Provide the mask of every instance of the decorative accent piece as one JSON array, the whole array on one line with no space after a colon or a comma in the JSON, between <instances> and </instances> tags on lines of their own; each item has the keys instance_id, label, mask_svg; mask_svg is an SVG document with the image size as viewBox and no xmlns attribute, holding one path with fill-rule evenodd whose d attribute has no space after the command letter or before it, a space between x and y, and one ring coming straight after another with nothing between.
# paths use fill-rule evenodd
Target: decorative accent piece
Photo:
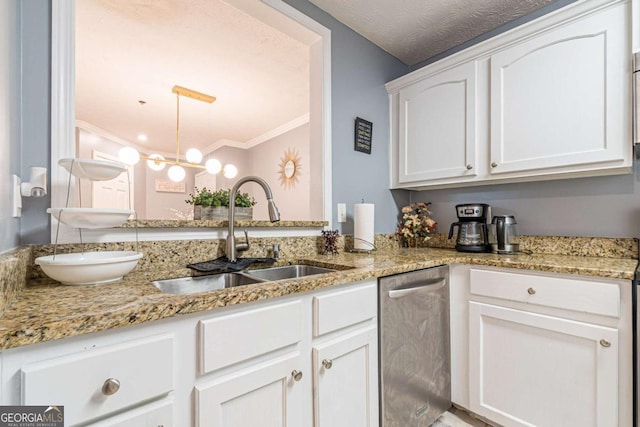
<instances>
[{"instance_id":1,"label":"decorative accent piece","mask_svg":"<svg viewBox=\"0 0 640 427\"><path fill-rule=\"evenodd\" d=\"M338 246L339 230L324 230L320 232L324 242L324 248L322 254L325 255L329 254L334 255L338 255Z\"/></svg>"},{"instance_id":2,"label":"decorative accent piece","mask_svg":"<svg viewBox=\"0 0 640 427\"><path fill-rule=\"evenodd\" d=\"M402 217L395 234L399 238L402 243L403 247L415 247L420 246L420 243L429 240L429 234L435 230L437 223L430 217L431 213L428 208L432 203L416 202L401 208Z\"/></svg>"},{"instance_id":3,"label":"decorative accent piece","mask_svg":"<svg viewBox=\"0 0 640 427\"><path fill-rule=\"evenodd\" d=\"M281 185L286 189L291 189L298 183L298 174L301 167L301 162L298 152L293 148L289 148L281 159L278 172Z\"/></svg>"},{"instance_id":4,"label":"decorative accent piece","mask_svg":"<svg viewBox=\"0 0 640 427\"><path fill-rule=\"evenodd\" d=\"M372 136L372 131L373 123L366 120L359 117L355 119L354 146L355 151L364 152L362 153L371 154Z\"/></svg>"},{"instance_id":5,"label":"decorative accent piece","mask_svg":"<svg viewBox=\"0 0 640 427\"><path fill-rule=\"evenodd\" d=\"M155 179L155 191L158 192L182 193L186 193L186 186L185 182L175 182L167 180Z\"/></svg>"}]
</instances>

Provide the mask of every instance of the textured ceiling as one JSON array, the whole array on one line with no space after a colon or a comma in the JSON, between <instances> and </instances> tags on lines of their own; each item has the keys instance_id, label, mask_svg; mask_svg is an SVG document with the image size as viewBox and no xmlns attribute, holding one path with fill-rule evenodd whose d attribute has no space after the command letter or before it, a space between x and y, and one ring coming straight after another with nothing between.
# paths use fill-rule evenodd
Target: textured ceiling
<instances>
[{"instance_id":1,"label":"textured ceiling","mask_svg":"<svg viewBox=\"0 0 640 427\"><path fill-rule=\"evenodd\" d=\"M501 25L534 11L556 0L322 0L309 0L314 4L400 60L409 65L413 65L494 29Z\"/></svg>"},{"instance_id":2,"label":"textured ceiling","mask_svg":"<svg viewBox=\"0 0 640 427\"><path fill-rule=\"evenodd\" d=\"M170 92L175 84L218 97L216 103L208 104L182 97L180 104L180 130L181 152L192 145L203 149L222 139L245 143L309 112L309 47L218 0L82 0L76 2L76 119L89 123L125 140L132 141L153 151L172 152L175 144L176 116L176 96ZM148 134L148 142L136 142L138 133ZM143 100L147 103L141 106L137 100Z\"/></svg>"}]
</instances>

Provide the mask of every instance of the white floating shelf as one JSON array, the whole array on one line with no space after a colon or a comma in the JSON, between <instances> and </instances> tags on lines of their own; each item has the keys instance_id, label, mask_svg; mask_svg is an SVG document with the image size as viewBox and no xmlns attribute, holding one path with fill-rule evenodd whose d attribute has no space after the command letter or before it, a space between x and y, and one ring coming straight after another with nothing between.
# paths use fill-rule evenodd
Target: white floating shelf
<instances>
[{"instance_id":1,"label":"white floating shelf","mask_svg":"<svg viewBox=\"0 0 640 427\"><path fill-rule=\"evenodd\" d=\"M115 178L127 169L127 165L118 162L103 160L99 160L76 158L75 159L68 158L59 160L59 165L63 167L73 175L79 178L97 181L110 180Z\"/></svg>"},{"instance_id":2,"label":"white floating shelf","mask_svg":"<svg viewBox=\"0 0 640 427\"><path fill-rule=\"evenodd\" d=\"M130 216L134 214L133 210L110 209L88 208L48 208L47 212L54 216L58 221L75 228L95 229L116 227L123 224Z\"/></svg>"}]
</instances>

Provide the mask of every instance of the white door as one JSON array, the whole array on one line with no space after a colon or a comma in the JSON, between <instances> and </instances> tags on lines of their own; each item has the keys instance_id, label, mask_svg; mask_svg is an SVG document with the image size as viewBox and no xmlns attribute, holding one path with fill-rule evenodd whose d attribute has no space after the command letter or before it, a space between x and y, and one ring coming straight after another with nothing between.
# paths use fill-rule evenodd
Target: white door
<instances>
[{"instance_id":1,"label":"white door","mask_svg":"<svg viewBox=\"0 0 640 427\"><path fill-rule=\"evenodd\" d=\"M322 344L316 345L313 350L314 382L314 407L315 427L374 427L378 425L377 340L377 328L373 326Z\"/></svg>"},{"instance_id":2,"label":"white door","mask_svg":"<svg viewBox=\"0 0 640 427\"><path fill-rule=\"evenodd\" d=\"M470 410L505 426L584 427L618 427L618 333L615 329L470 301L469 360Z\"/></svg>"},{"instance_id":3,"label":"white door","mask_svg":"<svg viewBox=\"0 0 640 427\"><path fill-rule=\"evenodd\" d=\"M134 209L134 192L132 191L134 187L134 179L133 166L128 166L127 170L123 172L117 177L111 180L105 181L96 181L92 182L92 201L91 208ZM117 157L104 153L93 151L92 156L94 160L99 160L120 161Z\"/></svg>"},{"instance_id":4,"label":"white door","mask_svg":"<svg viewBox=\"0 0 640 427\"><path fill-rule=\"evenodd\" d=\"M274 427L286 427L303 426L302 401L304 394L309 392L311 376L304 372L298 377L294 376L300 371L302 365L299 351L286 356L270 361L249 369L242 370L211 382L196 386L196 415L199 427L243 427L247 426Z\"/></svg>"},{"instance_id":5,"label":"white door","mask_svg":"<svg viewBox=\"0 0 640 427\"><path fill-rule=\"evenodd\" d=\"M599 14L539 35L495 54L490 57L491 89L491 146L490 173L495 174L551 168L583 167L608 162L608 166L631 166L630 121L630 61L629 32L625 11L628 6L623 4Z\"/></svg>"},{"instance_id":6,"label":"white door","mask_svg":"<svg viewBox=\"0 0 640 427\"><path fill-rule=\"evenodd\" d=\"M476 175L476 157L475 149L477 137L476 121L477 119L476 90L478 70L476 61L472 61L434 75L399 91L399 132L398 163L399 183L406 183L456 177L466 177L470 179Z\"/></svg>"}]
</instances>

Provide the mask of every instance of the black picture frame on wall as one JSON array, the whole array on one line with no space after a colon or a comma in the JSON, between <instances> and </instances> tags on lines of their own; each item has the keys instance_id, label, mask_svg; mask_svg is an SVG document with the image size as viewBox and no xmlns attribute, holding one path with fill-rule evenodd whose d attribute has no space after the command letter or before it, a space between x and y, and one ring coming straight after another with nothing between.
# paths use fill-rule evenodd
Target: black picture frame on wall
<instances>
[{"instance_id":1,"label":"black picture frame on wall","mask_svg":"<svg viewBox=\"0 0 640 427\"><path fill-rule=\"evenodd\" d=\"M354 150L368 154L371 154L372 136L372 131L373 123L357 116L355 120L354 133Z\"/></svg>"}]
</instances>

